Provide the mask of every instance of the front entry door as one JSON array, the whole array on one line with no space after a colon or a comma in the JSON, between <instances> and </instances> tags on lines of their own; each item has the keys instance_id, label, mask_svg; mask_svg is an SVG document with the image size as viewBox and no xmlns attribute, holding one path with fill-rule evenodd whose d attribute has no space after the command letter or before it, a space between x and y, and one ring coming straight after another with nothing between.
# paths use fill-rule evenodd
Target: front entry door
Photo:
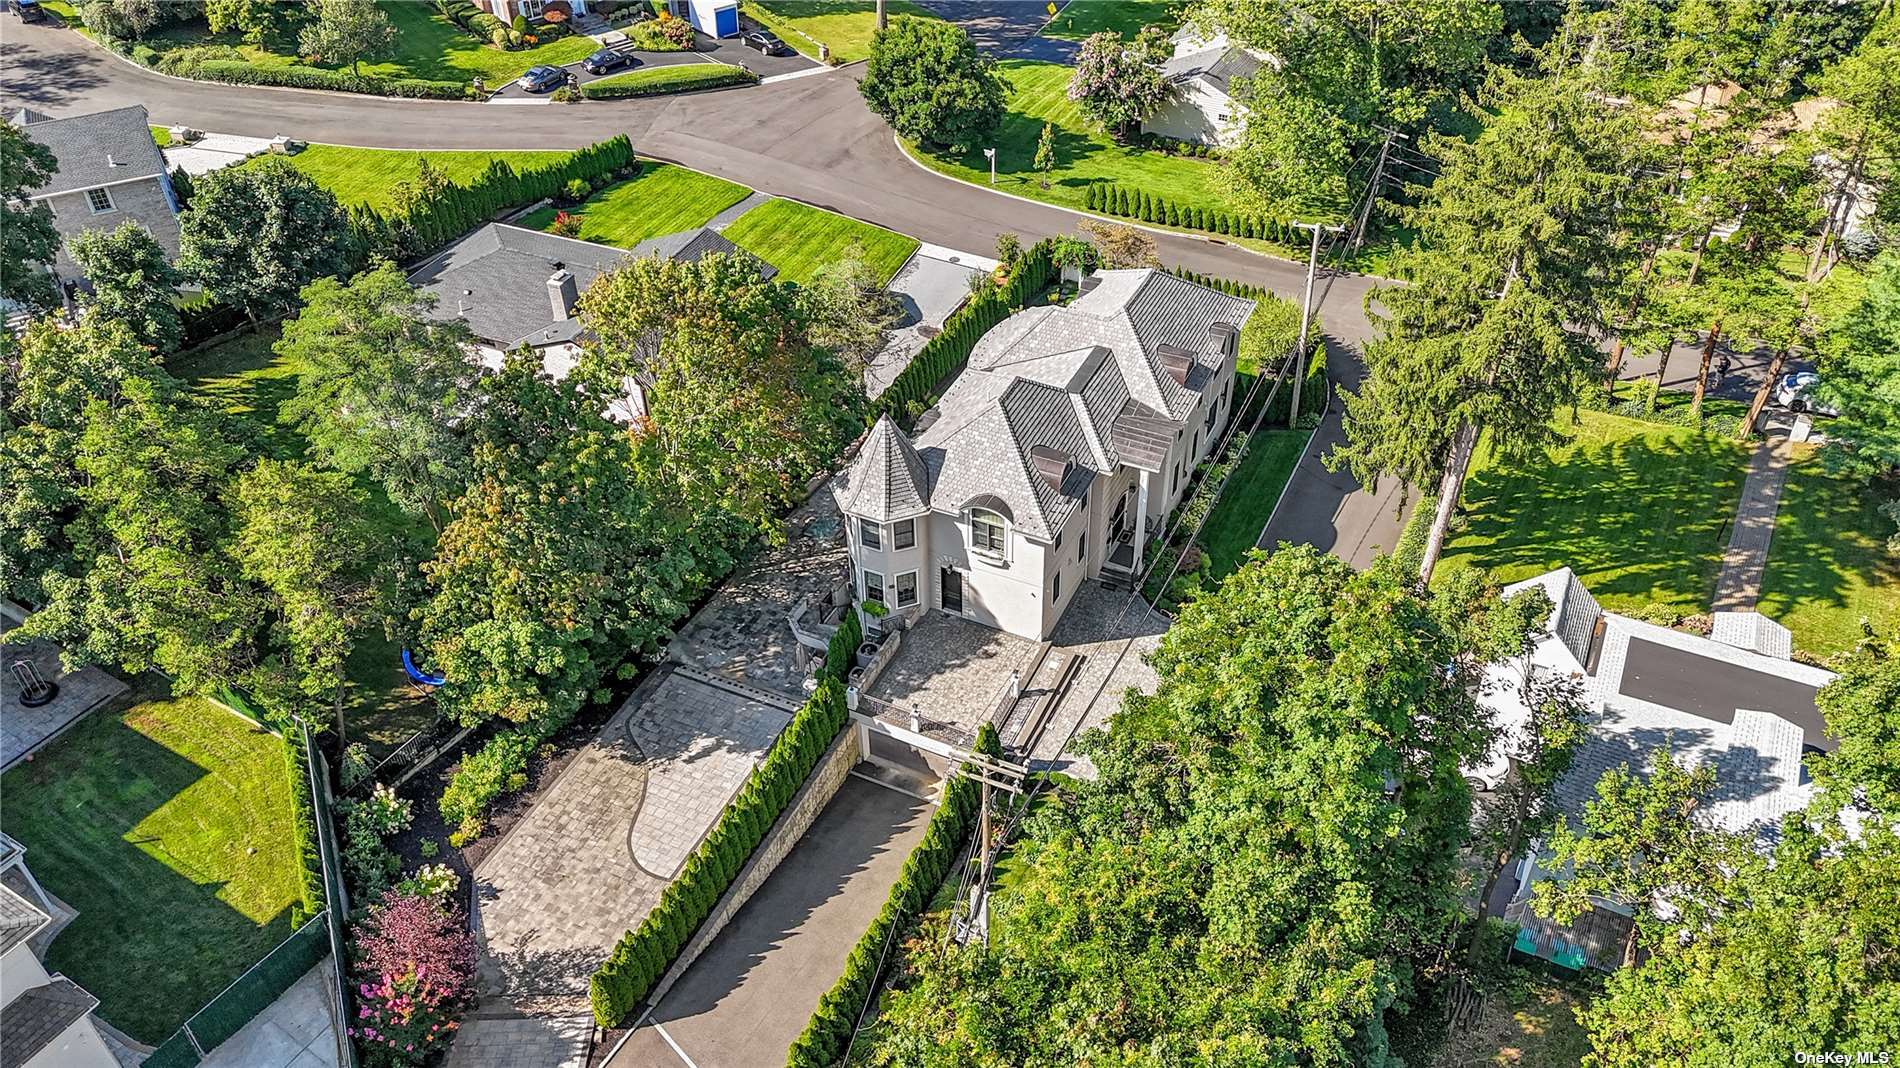
<instances>
[{"instance_id":1,"label":"front entry door","mask_svg":"<svg viewBox=\"0 0 1900 1068\"><path fill-rule=\"evenodd\" d=\"M940 569L941 606L944 610L961 614L963 610L962 587L961 573L951 568L946 567Z\"/></svg>"}]
</instances>

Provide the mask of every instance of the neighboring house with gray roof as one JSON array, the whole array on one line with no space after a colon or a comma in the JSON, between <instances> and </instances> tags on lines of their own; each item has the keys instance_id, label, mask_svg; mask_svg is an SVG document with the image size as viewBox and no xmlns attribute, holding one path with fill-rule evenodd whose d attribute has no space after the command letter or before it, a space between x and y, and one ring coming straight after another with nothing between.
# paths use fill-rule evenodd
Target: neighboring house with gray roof
<instances>
[{"instance_id":1,"label":"neighboring house with gray roof","mask_svg":"<svg viewBox=\"0 0 1900 1068\"><path fill-rule=\"evenodd\" d=\"M52 905L24 867L24 849L12 839L0 834L0 1068L119 1068L90 1016L98 1000L65 977L48 973L36 954L34 940L52 925Z\"/></svg>"},{"instance_id":2,"label":"neighboring house with gray roof","mask_svg":"<svg viewBox=\"0 0 1900 1068\"><path fill-rule=\"evenodd\" d=\"M1038 641L1051 633L1073 593L1088 578L1128 583L1141 571L1145 544L1184 494L1197 464L1208 458L1232 410L1238 333L1255 304L1153 269L1100 271L1070 305L1025 308L980 338L964 370L908 437L887 417L876 423L836 492L847 523L858 596L882 602L901 620L933 607Z\"/></svg>"},{"instance_id":3,"label":"neighboring house with gray roof","mask_svg":"<svg viewBox=\"0 0 1900 1068\"><path fill-rule=\"evenodd\" d=\"M67 241L87 230L114 229L129 219L144 226L172 258L179 251L178 205L162 155L152 137L145 107L135 106L56 119L24 109L7 117L31 139L51 149L58 169L46 185L28 194L33 203L46 205L63 240L52 269L64 280L76 282L82 277L67 248Z\"/></svg>"},{"instance_id":4,"label":"neighboring house with gray roof","mask_svg":"<svg viewBox=\"0 0 1900 1068\"><path fill-rule=\"evenodd\" d=\"M433 313L440 320L464 320L475 337L478 361L487 368L500 369L505 354L525 346L538 354L547 373L558 381L572 371L585 339L577 310L578 297L600 276L628 260L654 256L693 263L712 253L743 254L743 250L711 229L701 228L649 239L628 250L502 223L489 223L439 252L410 275L410 282L437 298ZM615 414L624 416L645 410L637 385L630 383L626 408L616 407ZM760 260L761 276L770 279L777 271Z\"/></svg>"},{"instance_id":5,"label":"neighboring house with gray roof","mask_svg":"<svg viewBox=\"0 0 1900 1068\"><path fill-rule=\"evenodd\" d=\"M1523 729L1531 714L1522 694L1535 675L1574 679L1588 711L1590 728L1569 773L1557 786L1558 804L1574 825L1604 773L1618 766L1646 771L1656 749L1666 749L1679 763L1713 766L1717 783L1702 816L1714 826L1770 844L1784 815L1806 807L1812 795L1802 757L1834 748L1816 706L1815 693L1836 677L1831 671L1790 660L1792 645L1787 629L1756 612L1716 612L1711 636L1703 637L1604 611L1569 567L1507 586L1506 595L1535 587L1543 590L1553 606L1549 620L1527 656L1490 667L1481 699L1507 741ZM1521 858L1499 887L1504 917L1521 926L1518 949L1575 967L1587 963L1607 968L1620 963L1621 933L1627 930L1627 910L1606 902L1568 929L1538 915L1530 907L1536 882L1561 876L1541 867L1541 843ZM1488 767L1465 769L1468 776L1490 789L1509 771L1502 758Z\"/></svg>"},{"instance_id":6,"label":"neighboring house with gray roof","mask_svg":"<svg viewBox=\"0 0 1900 1068\"><path fill-rule=\"evenodd\" d=\"M1243 109L1239 99L1244 84L1266 68L1279 65L1270 54L1231 43L1223 34L1206 37L1187 27L1173 35L1174 53L1160 68L1169 90L1166 101L1141 121L1141 131L1183 141L1225 146L1235 143L1244 127Z\"/></svg>"}]
</instances>

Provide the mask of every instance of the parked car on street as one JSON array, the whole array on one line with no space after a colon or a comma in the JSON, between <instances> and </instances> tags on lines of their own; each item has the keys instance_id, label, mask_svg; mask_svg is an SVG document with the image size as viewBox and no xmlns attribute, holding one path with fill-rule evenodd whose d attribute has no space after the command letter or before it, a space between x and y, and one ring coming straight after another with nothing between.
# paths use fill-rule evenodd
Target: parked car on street
<instances>
[{"instance_id":1,"label":"parked car on street","mask_svg":"<svg viewBox=\"0 0 1900 1068\"><path fill-rule=\"evenodd\" d=\"M1799 371L1783 375L1775 390L1774 397L1775 404L1795 412L1810 412L1835 417L1839 412L1814 398L1814 389L1820 382L1820 375L1811 371Z\"/></svg>"},{"instance_id":2,"label":"parked car on street","mask_svg":"<svg viewBox=\"0 0 1900 1068\"><path fill-rule=\"evenodd\" d=\"M758 50L762 55L773 56L790 54L791 49L779 38L769 31L757 30L746 34L742 39L744 46Z\"/></svg>"},{"instance_id":3,"label":"parked car on street","mask_svg":"<svg viewBox=\"0 0 1900 1068\"><path fill-rule=\"evenodd\" d=\"M520 87L531 92L547 92L565 85L568 77L567 72L556 66L538 65L525 72L516 82Z\"/></svg>"},{"instance_id":4,"label":"parked car on street","mask_svg":"<svg viewBox=\"0 0 1900 1068\"><path fill-rule=\"evenodd\" d=\"M16 8L21 21L25 23L35 23L45 20L45 13L38 0L16 0Z\"/></svg>"},{"instance_id":5,"label":"parked car on street","mask_svg":"<svg viewBox=\"0 0 1900 1068\"><path fill-rule=\"evenodd\" d=\"M610 48L603 48L584 59L581 64L584 70L595 75L603 75L618 70L637 66L641 63L638 57L629 52L618 51Z\"/></svg>"}]
</instances>

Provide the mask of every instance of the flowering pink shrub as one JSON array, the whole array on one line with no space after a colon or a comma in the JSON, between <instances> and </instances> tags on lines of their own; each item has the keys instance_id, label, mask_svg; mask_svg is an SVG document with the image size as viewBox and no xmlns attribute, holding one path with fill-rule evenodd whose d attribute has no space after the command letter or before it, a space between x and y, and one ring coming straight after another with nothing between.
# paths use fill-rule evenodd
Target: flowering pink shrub
<instances>
[{"instance_id":1,"label":"flowering pink shrub","mask_svg":"<svg viewBox=\"0 0 1900 1068\"><path fill-rule=\"evenodd\" d=\"M447 1047L473 997L476 947L460 908L438 904L436 899L389 891L356 930L355 945L357 1006L348 1033L358 1042L366 1064L380 1068L409 1068L420 1065Z\"/></svg>"},{"instance_id":2,"label":"flowering pink shrub","mask_svg":"<svg viewBox=\"0 0 1900 1068\"><path fill-rule=\"evenodd\" d=\"M1087 37L1077 54L1067 96L1085 117L1104 128L1119 140L1166 99L1169 89L1159 66L1170 54L1169 38L1156 27L1146 27L1131 41L1124 42L1119 35L1109 30Z\"/></svg>"}]
</instances>

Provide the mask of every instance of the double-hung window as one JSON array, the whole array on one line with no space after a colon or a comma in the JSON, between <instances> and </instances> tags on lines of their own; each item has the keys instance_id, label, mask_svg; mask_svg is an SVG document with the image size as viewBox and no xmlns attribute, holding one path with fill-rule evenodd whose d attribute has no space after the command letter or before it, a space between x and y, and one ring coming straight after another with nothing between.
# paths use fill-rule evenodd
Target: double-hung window
<instances>
[{"instance_id":1,"label":"double-hung window","mask_svg":"<svg viewBox=\"0 0 1900 1068\"><path fill-rule=\"evenodd\" d=\"M109 190L104 187L90 189L86 192L90 209L95 214L111 212L116 209Z\"/></svg>"},{"instance_id":2,"label":"double-hung window","mask_svg":"<svg viewBox=\"0 0 1900 1068\"><path fill-rule=\"evenodd\" d=\"M912 571L897 574L894 586L895 606L899 608L909 607L918 603L917 579L917 572Z\"/></svg>"},{"instance_id":3,"label":"double-hung window","mask_svg":"<svg viewBox=\"0 0 1900 1068\"><path fill-rule=\"evenodd\" d=\"M873 550L881 550L881 526L868 520L860 520L860 541L863 548Z\"/></svg>"},{"instance_id":4,"label":"double-hung window","mask_svg":"<svg viewBox=\"0 0 1900 1068\"><path fill-rule=\"evenodd\" d=\"M912 548L915 544L915 529L916 519L907 519L894 524L894 548L898 550Z\"/></svg>"},{"instance_id":5,"label":"double-hung window","mask_svg":"<svg viewBox=\"0 0 1900 1068\"><path fill-rule=\"evenodd\" d=\"M863 599L867 601L873 601L884 602L884 582L882 574L865 569L862 573Z\"/></svg>"},{"instance_id":6,"label":"double-hung window","mask_svg":"<svg viewBox=\"0 0 1900 1068\"><path fill-rule=\"evenodd\" d=\"M976 510L971 513L970 528L971 544L973 548L1001 555L1005 550L1005 523L1002 517L997 513L985 510Z\"/></svg>"}]
</instances>

